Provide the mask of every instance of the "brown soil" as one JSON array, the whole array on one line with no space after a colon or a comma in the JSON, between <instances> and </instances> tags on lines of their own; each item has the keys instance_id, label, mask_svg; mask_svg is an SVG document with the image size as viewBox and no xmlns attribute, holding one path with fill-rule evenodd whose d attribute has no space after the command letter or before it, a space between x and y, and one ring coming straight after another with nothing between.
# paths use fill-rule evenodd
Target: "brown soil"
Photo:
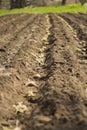
<instances>
[{"instance_id":1,"label":"brown soil","mask_svg":"<svg viewBox=\"0 0 87 130\"><path fill-rule=\"evenodd\" d=\"M19 120L19 127L21 127L21 130L87 130L87 14L74 14L66 13L61 15L57 14L31 15L27 14L9 15L0 17L0 130L14 130L17 124L17 120ZM18 102L22 102L28 108L26 112L22 113L21 112L17 113L13 105L17 105Z\"/></svg>"}]
</instances>

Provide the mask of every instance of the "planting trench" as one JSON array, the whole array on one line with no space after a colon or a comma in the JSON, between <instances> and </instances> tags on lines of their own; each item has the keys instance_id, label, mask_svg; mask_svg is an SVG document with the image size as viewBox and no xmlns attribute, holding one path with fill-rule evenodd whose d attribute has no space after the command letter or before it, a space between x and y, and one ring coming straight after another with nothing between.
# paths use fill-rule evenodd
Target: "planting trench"
<instances>
[{"instance_id":1,"label":"planting trench","mask_svg":"<svg viewBox=\"0 0 87 130\"><path fill-rule=\"evenodd\" d=\"M0 91L0 126L2 130L10 129L9 130L15 129L16 125L23 130L79 130L81 129L86 130L87 126L87 98L86 94L87 90L86 91L87 81L87 61L80 57L84 55L87 56L86 51L87 50L83 51L83 44L87 45L86 44L86 34L84 39L81 40L77 31L78 27L72 26L71 22L68 22L69 16L66 20L67 15L73 16L74 21L78 19L75 15L65 14L60 15L56 14L32 15L24 14L20 14L19 17L15 15L6 16L8 22L4 24L0 30ZM18 102L22 102L26 105L27 111L23 113L18 113L17 115L15 108L12 106L17 105ZM80 20L84 25L87 29L86 20ZM11 17L13 21L9 22L9 17ZM2 22L5 18L5 16L1 17ZM83 19L86 14L82 14ZM79 18L81 14L78 14ZM81 25L80 29L82 30Z\"/></svg>"}]
</instances>

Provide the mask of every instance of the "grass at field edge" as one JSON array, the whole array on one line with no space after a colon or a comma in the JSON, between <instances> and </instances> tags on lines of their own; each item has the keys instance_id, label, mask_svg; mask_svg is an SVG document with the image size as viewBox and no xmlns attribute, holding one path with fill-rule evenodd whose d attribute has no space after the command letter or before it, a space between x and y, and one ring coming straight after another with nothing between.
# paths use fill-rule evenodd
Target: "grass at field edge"
<instances>
[{"instance_id":1,"label":"grass at field edge","mask_svg":"<svg viewBox=\"0 0 87 130\"><path fill-rule=\"evenodd\" d=\"M80 5L82 4L68 4L70 5L60 6L51 6L47 7L49 6L45 7L34 7L30 8L32 7L27 7L18 9L8 10L1 9L0 12L0 16L5 15L11 14L24 13L35 14L39 13L37 14L46 13L62 13L66 12L75 13L81 12L82 13L87 13L87 7L85 6Z\"/></svg>"}]
</instances>

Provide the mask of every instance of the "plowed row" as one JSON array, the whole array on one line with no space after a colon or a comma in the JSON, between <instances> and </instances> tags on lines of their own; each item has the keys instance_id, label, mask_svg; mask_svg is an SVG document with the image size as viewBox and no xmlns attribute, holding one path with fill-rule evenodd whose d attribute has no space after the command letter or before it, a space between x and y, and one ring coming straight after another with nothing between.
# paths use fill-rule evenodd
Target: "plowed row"
<instances>
[{"instance_id":1,"label":"plowed row","mask_svg":"<svg viewBox=\"0 0 87 130\"><path fill-rule=\"evenodd\" d=\"M4 16L0 17L0 130L8 130L6 129L13 130L16 126L18 120L18 126L23 130L87 130L87 14L71 14L66 13L64 14L47 14L37 15L21 14ZM18 104L18 102L23 102L24 105L26 105L27 109L24 113L17 113L13 106Z\"/></svg>"}]
</instances>

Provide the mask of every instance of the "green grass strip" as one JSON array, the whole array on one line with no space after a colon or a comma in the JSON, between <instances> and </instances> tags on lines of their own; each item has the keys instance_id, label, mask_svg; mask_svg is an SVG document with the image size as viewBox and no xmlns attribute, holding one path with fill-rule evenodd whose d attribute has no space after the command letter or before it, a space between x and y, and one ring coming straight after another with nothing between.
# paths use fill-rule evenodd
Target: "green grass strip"
<instances>
[{"instance_id":1,"label":"green grass strip","mask_svg":"<svg viewBox=\"0 0 87 130\"><path fill-rule=\"evenodd\" d=\"M43 7L33 7L35 8L27 7L19 9L7 10L0 10L0 16L9 14L24 13L36 14L47 13L61 13L65 12L76 13L80 12L85 13L87 13L87 6L84 5L83 7L81 4L71 4L69 5L61 6L57 6Z\"/></svg>"}]
</instances>

